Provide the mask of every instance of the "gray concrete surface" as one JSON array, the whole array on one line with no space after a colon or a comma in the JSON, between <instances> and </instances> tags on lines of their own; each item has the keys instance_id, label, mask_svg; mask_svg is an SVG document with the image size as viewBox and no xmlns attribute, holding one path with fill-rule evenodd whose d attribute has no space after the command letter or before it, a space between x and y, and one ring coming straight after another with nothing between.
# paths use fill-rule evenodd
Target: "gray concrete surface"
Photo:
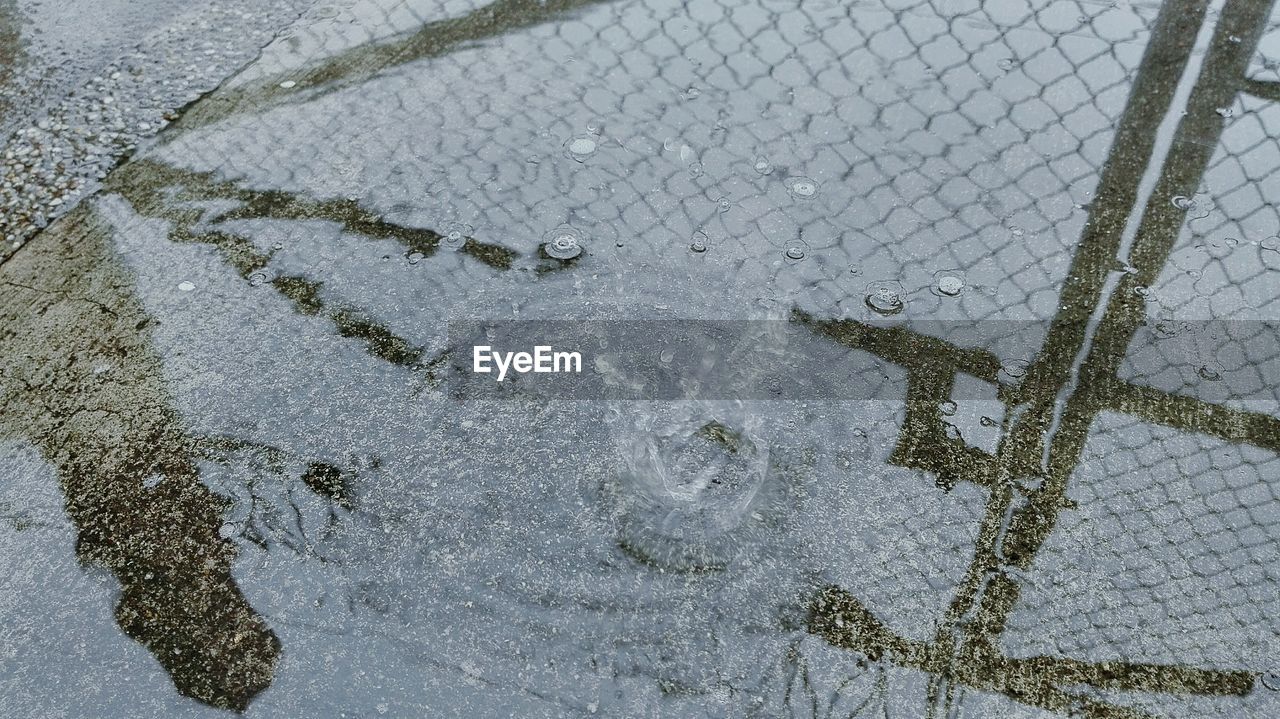
<instances>
[{"instance_id":1,"label":"gray concrete surface","mask_svg":"<svg viewBox=\"0 0 1280 719\"><path fill-rule=\"evenodd\" d=\"M0 209L0 258L7 255L97 187L98 181L142 140L161 130L184 108L256 57L260 49L313 4L304 0L246 1L192 4L161 0L129 2L11 0L0 5Z\"/></svg>"}]
</instances>

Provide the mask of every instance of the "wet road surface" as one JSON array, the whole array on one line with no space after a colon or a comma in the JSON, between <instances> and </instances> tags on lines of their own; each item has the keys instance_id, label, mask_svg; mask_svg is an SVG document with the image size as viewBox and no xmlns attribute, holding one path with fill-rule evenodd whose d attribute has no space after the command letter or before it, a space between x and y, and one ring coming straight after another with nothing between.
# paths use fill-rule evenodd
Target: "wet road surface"
<instances>
[{"instance_id":1,"label":"wet road surface","mask_svg":"<svg viewBox=\"0 0 1280 719\"><path fill-rule=\"evenodd\" d=\"M491 4L362 2L316 9L102 180L102 189L0 265L3 436L0 555L6 563L0 690L21 700L8 715L211 716L230 709L254 716L533 716L1274 717L1280 704L1278 413L1280 214L1275 210L1280 28L1267 1L1033 4L497 1ZM495 401L457 399L449 384L461 361L449 325L471 320L750 320L794 327L835 356L824 378L862 398L812 397L780 385L773 400L565 401L528 391ZM589 371L614 379L618 368L588 360Z\"/></svg>"}]
</instances>

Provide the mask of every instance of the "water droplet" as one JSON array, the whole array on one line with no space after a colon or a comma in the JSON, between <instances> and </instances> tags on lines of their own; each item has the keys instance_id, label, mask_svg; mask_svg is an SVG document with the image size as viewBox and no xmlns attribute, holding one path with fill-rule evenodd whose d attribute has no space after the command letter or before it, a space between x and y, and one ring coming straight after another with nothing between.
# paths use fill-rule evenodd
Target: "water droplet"
<instances>
[{"instance_id":1,"label":"water droplet","mask_svg":"<svg viewBox=\"0 0 1280 719\"><path fill-rule=\"evenodd\" d=\"M1176 208L1182 210L1190 210L1194 205L1194 201L1190 198L1180 195L1178 195L1171 198L1171 204Z\"/></svg>"},{"instance_id":2,"label":"water droplet","mask_svg":"<svg viewBox=\"0 0 1280 719\"><path fill-rule=\"evenodd\" d=\"M1236 35L1228 35L1228 41L1234 44L1238 44L1241 42L1241 38Z\"/></svg>"},{"instance_id":3,"label":"water droplet","mask_svg":"<svg viewBox=\"0 0 1280 719\"><path fill-rule=\"evenodd\" d=\"M269 280L266 272L256 271L249 275L248 280L249 285L255 287L261 286Z\"/></svg>"},{"instance_id":4,"label":"water droplet","mask_svg":"<svg viewBox=\"0 0 1280 719\"><path fill-rule=\"evenodd\" d=\"M730 201L727 197L722 197L718 199L717 204L718 210L722 213L727 212L731 209L732 205Z\"/></svg>"},{"instance_id":5,"label":"water droplet","mask_svg":"<svg viewBox=\"0 0 1280 719\"><path fill-rule=\"evenodd\" d=\"M772 173L774 169L770 161L765 156L757 156L754 161L753 168L759 175L768 175Z\"/></svg>"},{"instance_id":6,"label":"water droplet","mask_svg":"<svg viewBox=\"0 0 1280 719\"><path fill-rule=\"evenodd\" d=\"M951 400L945 400L938 405L940 413L944 416L953 416L956 412L958 408L957 403Z\"/></svg>"},{"instance_id":7,"label":"water droplet","mask_svg":"<svg viewBox=\"0 0 1280 719\"><path fill-rule=\"evenodd\" d=\"M178 289L183 292L189 292L195 289L195 284L189 281L181 281L177 286Z\"/></svg>"},{"instance_id":8,"label":"water droplet","mask_svg":"<svg viewBox=\"0 0 1280 719\"><path fill-rule=\"evenodd\" d=\"M1016 63L1014 59L1010 58L1000 58L996 64L1001 70L1008 71L1015 67Z\"/></svg>"},{"instance_id":9,"label":"water droplet","mask_svg":"<svg viewBox=\"0 0 1280 719\"><path fill-rule=\"evenodd\" d=\"M1269 671L1262 674L1261 679L1263 686L1272 691L1280 691L1280 673L1273 671Z\"/></svg>"},{"instance_id":10,"label":"water droplet","mask_svg":"<svg viewBox=\"0 0 1280 719\"><path fill-rule=\"evenodd\" d=\"M470 226L460 222L446 222L443 227L442 243L446 248L453 249L459 249L464 246L472 231Z\"/></svg>"},{"instance_id":11,"label":"water droplet","mask_svg":"<svg viewBox=\"0 0 1280 719\"><path fill-rule=\"evenodd\" d=\"M979 422L982 426L989 427L993 427L997 425L997 421L993 418L985 415L980 417Z\"/></svg>"},{"instance_id":12,"label":"water droplet","mask_svg":"<svg viewBox=\"0 0 1280 719\"><path fill-rule=\"evenodd\" d=\"M785 254L788 259L795 260L802 260L805 256L805 252L803 248L799 246L791 246L786 250Z\"/></svg>"},{"instance_id":13,"label":"water droplet","mask_svg":"<svg viewBox=\"0 0 1280 719\"><path fill-rule=\"evenodd\" d=\"M579 162L583 162L597 151L598 147L598 143L597 139L594 135L588 134L574 137L568 140L565 144L565 148L569 157Z\"/></svg>"},{"instance_id":14,"label":"water droplet","mask_svg":"<svg viewBox=\"0 0 1280 719\"><path fill-rule=\"evenodd\" d=\"M890 280L882 280L867 284L865 304L876 313L887 316L896 314L902 311L905 305L904 297L905 291L900 283Z\"/></svg>"},{"instance_id":15,"label":"water droplet","mask_svg":"<svg viewBox=\"0 0 1280 719\"><path fill-rule=\"evenodd\" d=\"M607 484L608 498L616 502L617 530L630 551L661 567L683 570L721 568L739 554L745 544L759 538L752 528L775 510L783 499L778 477L770 472L769 446L757 433L762 420L746 413L741 407L705 407L678 403L656 412L631 411L632 426L615 426L614 431L621 454L617 484Z\"/></svg>"},{"instance_id":16,"label":"water droplet","mask_svg":"<svg viewBox=\"0 0 1280 719\"><path fill-rule=\"evenodd\" d=\"M1021 227L1017 225L1012 225L1008 227L1010 232L1013 237L1023 237L1026 231Z\"/></svg>"},{"instance_id":17,"label":"water droplet","mask_svg":"<svg viewBox=\"0 0 1280 719\"><path fill-rule=\"evenodd\" d=\"M857 265L851 265L849 268L849 273L854 276L860 276L863 271L861 267Z\"/></svg>"},{"instance_id":18,"label":"water droplet","mask_svg":"<svg viewBox=\"0 0 1280 719\"><path fill-rule=\"evenodd\" d=\"M563 225L546 233L543 249L546 254L554 259L565 260L570 260L581 254L583 247L583 238L580 231L570 225Z\"/></svg>"},{"instance_id":19,"label":"water droplet","mask_svg":"<svg viewBox=\"0 0 1280 719\"><path fill-rule=\"evenodd\" d=\"M1224 118L1229 118L1233 116L1233 112L1232 108L1228 107L1215 108L1215 112L1219 115Z\"/></svg>"},{"instance_id":20,"label":"water droplet","mask_svg":"<svg viewBox=\"0 0 1280 719\"><path fill-rule=\"evenodd\" d=\"M283 89L290 89L296 86L296 81L291 80L287 80L279 83L279 87Z\"/></svg>"},{"instance_id":21,"label":"water droplet","mask_svg":"<svg viewBox=\"0 0 1280 719\"><path fill-rule=\"evenodd\" d=\"M700 89L694 86L690 86L682 93L682 97L686 100L693 100L700 96L701 92Z\"/></svg>"},{"instance_id":22,"label":"water droplet","mask_svg":"<svg viewBox=\"0 0 1280 719\"><path fill-rule=\"evenodd\" d=\"M1219 381L1221 378L1221 374L1214 368L1206 365L1201 367L1197 370L1197 374L1203 379L1210 381Z\"/></svg>"},{"instance_id":23,"label":"water droplet","mask_svg":"<svg viewBox=\"0 0 1280 719\"><path fill-rule=\"evenodd\" d=\"M279 251L284 249L284 243L280 242L273 243L272 249L275 251Z\"/></svg>"},{"instance_id":24,"label":"water droplet","mask_svg":"<svg viewBox=\"0 0 1280 719\"><path fill-rule=\"evenodd\" d=\"M417 252L411 252L406 255L407 262L411 265L415 265L419 263L425 256L423 253Z\"/></svg>"},{"instance_id":25,"label":"water droplet","mask_svg":"<svg viewBox=\"0 0 1280 719\"><path fill-rule=\"evenodd\" d=\"M603 121L599 118L592 118L587 121L586 126L587 132L593 135L599 135L602 133L604 126Z\"/></svg>"},{"instance_id":26,"label":"water droplet","mask_svg":"<svg viewBox=\"0 0 1280 719\"><path fill-rule=\"evenodd\" d=\"M698 178L703 174L704 170L702 163L698 162L693 162L688 165L688 173L693 178Z\"/></svg>"},{"instance_id":27,"label":"water droplet","mask_svg":"<svg viewBox=\"0 0 1280 719\"><path fill-rule=\"evenodd\" d=\"M707 235L705 233L698 231L691 237L690 250L695 253L704 253L709 247Z\"/></svg>"},{"instance_id":28,"label":"water droplet","mask_svg":"<svg viewBox=\"0 0 1280 719\"><path fill-rule=\"evenodd\" d=\"M1151 293L1150 288L1143 286L1139 286L1134 288L1134 294L1145 298L1150 297Z\"/></svg>"},{"instance_id":29,"label":"water droplet","mask_svg":"<svg viewBox=\"0 0 1280 719\"><path fill-rule=\"evenodd\" d=\"M811 199L818 194L819 187L816 181L806 177L799 176L788 179L787 184L790 194L794 197L800 199Z\"/></svg>"},{"instance_id":30,"label":"water droplet","mask_svg":"<svg viewBox=\"0 0 1280 719\"><path fill-rule=\"evenodd\" d=\"M935 294L951 297L960 295L965 289L966 285L966 281L962 272L958 270L944 270L934 274L935 280L933 288Z\"/></svg>"},{"instance_id":31,"label":"water droplet","mask_svg":"<svg viewBox=\"0 0 1280 719\"><path fill-rule=\"evenodd\" d=\"M663 364L668 364L672 362L674 358L674 353L670 350L665 350L660 354L659 359Z\"/></svg>"},{"instance_id":32,"label":"water droplet","mask_svg":"<svg viewBox=\"0 0 1280 719\"><path fill-rule=\"evenodd\" d=\"M1015 382L1025 377L1029 368L1029 364L1026 360L1020 359L1013 359L1002 362L998 375L1003 379L1007 381Z\"/></svg>"}]
</instances>

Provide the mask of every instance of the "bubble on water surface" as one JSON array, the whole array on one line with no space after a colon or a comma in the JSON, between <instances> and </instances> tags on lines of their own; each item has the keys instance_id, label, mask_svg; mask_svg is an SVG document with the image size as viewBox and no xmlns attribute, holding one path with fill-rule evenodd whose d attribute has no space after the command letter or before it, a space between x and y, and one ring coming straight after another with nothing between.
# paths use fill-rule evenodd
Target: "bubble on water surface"
<instances>
[{"instance_id":1,"label":"bubble on water surface","mask_svg":"<svg viewBox=\"0 0 1280 719\"><path fill-rule=\"evenodd\" d=\"M787 182L788 190L793 197L800 199L811 199L817 195L819 190L819 186L817 182L809 178L801 176L788 178Z\"/></svg>"},{"instance_id":2,"label":"bubble on water surface","mask_svg":"<svg viewBox=\"0 0 1280 719\"><path fill-rule=\"evenodd\" d=\"M582 234L578 229L568 225L563 225L545 234L543 249L546 254L554 259L565 260L573 259L582 253L584 241Z\"/></svg>"},{"instance_id":3,"label":"bubble on water surface","mask_svg":"<svg viewBox=\"0 0 1280 719\"><path fill-rule=\"evenodd\" d=\"M702 232L697 232L692 236L689 248L693 253L702 253L707 251L708 247L708 238L706 234Z\"/></svg>"},{"instance_id":4,"label":"bubble on water surface","mask_svg":"<svg viewBox=\"0 0 1280 719\"><path fill-rule=\"evenodd\" d=\"M573 137L568 140L564 146L568 156L576 161L583 162L597 151L598 147L598 140L595 135L587 134Z\"/></svg>"},{"instance_id":5,"label":"bubble on water surface","mask_svg":"<svg viewBox=\"0 0 1280 719\"><path fill-rule=\"evenodd\" d=\"M753 166L754 171L761 175L767 175L772 173L774 168L771 162L765 156L757 156L754 161Z\"/></svg>"},{"instance_id":6,"label":"bubble on water surface","mask_svg":"<svg viewBox=\"0 0 1280 719\"><path fill-rule=\"evenodd\" d=\"M1029 362L1022 359L1011 359L1003 362L998 373L998 379L1004 382L1011 383L1016 383L1025 377L1029 368Z\"/></svg>"},{"instance_id":7,"label":"bubble on water surface","mask_svg":"<svg viewBox=\"0 0 1280 719\"><path fill-rule=\"evenodd\" d=\"M1272 691L1280 691L1280 672L1270 671L1261 674L1261 682L1263 686Z\"/></svg>"},{"instance_id":8,"label":"bubble on water surface","mask_svg":"<svg viewBox=\"0 0 1280 719\"><path fill-rule=\"evenodd\" d=\"M267 283L268 277L265 272L258 271L251 273L248 277L248 282L250 286L257 287Z\"/></svg>"},{"instance_id":9,"label":"bubble on water surface","mask_svg":"<svg viewBox=\"0 0 1280 719\"><path fill-rule=\"evenodd\" d=\"M177 286L178 289L183 292L188 292L192 291L196 288L195 284L189 281L181 281Z\"/></svg>"},{"instance_id":10,"label":"bubble on water surface","mask_svg":"<svg viewBox=\"0 0 1280 719\"><path fill-rule=\"evenodd\" d=\"M966 280L964 274L958 270L944 270L934 274L934 279L933 292L938 295L952 297L960 295L966 289Z\"/></svg>"},{"instance_id":11,"label":"bubble on water surface","mask_svg":"<svg viewBox=\"0 0 1280 719\"><path fill-rule=\"evenodd\" d=\"M459 249L464 246L473 229L472 227L464 223L453 221L445 223L442 227L442 233L441 242L443 246L449 249Z\"/></svg>"},{"instance_id":12,"label":"bubble on water surface","mask_svg":"<svg viewBox=\"0 0 1280 719\"><path fill-rule=\"evenodd\" d=\"M890 280L882 280L868 284L866 290L865 305L878 314L887 316L897 314L905 308L905 291L900 283Z\"/></svg>"}]
</instances>

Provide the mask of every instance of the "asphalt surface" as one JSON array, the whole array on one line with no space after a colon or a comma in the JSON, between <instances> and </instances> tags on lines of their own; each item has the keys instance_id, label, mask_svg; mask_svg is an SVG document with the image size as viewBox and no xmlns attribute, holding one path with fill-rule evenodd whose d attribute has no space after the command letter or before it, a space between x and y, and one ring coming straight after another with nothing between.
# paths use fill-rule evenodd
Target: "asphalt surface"
<instances>
[{"instance_id":1,"label":"asphalt surface","mask_svg":"<svg viewBox=\"0 0 1280 719\"><path fill-rule=\"evenodd\" d=\"M40 2L13 0L0 5L0 216L0 257L5 257L84 196L95 191L99 181L121 159L168 124L182 109L251 61L280 30L299 18L313 3L297 0L270 2L237 1L194 5L166 0L87 2Z\"/></svg>"}]
</instances>

